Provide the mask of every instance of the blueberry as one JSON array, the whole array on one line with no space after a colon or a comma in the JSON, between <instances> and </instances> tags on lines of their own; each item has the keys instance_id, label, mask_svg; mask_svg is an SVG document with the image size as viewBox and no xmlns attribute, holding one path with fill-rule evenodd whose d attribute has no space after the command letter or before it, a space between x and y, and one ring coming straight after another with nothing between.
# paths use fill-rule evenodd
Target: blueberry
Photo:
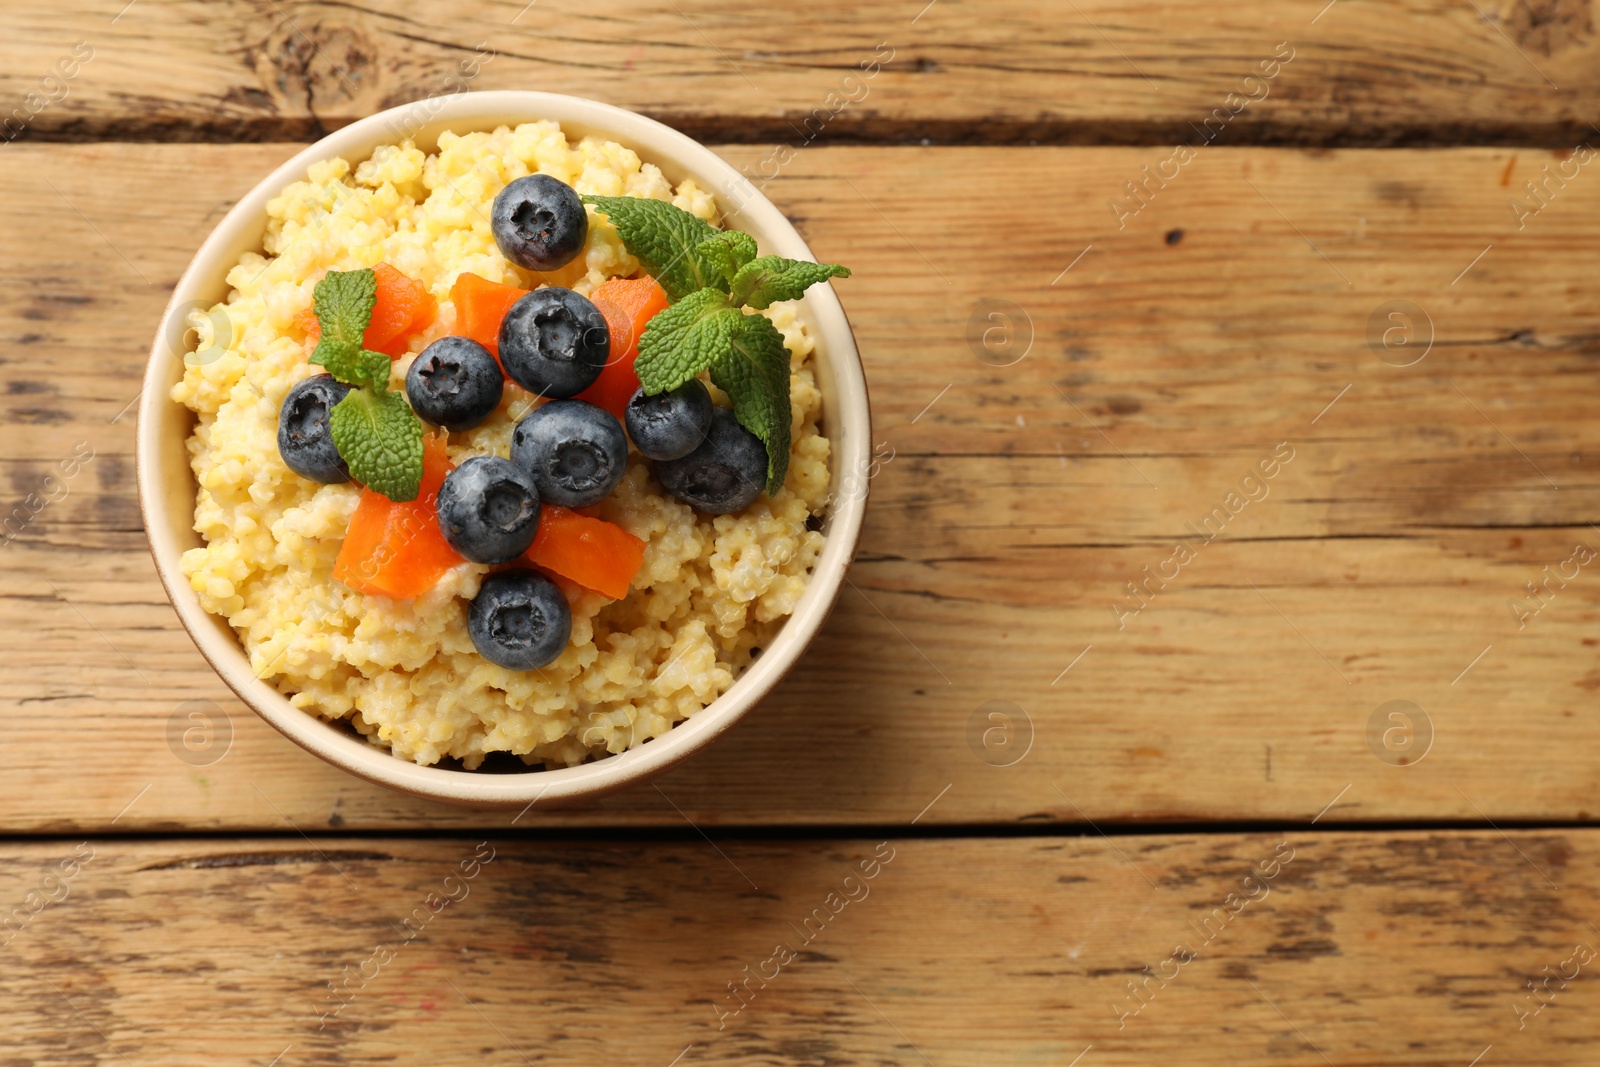
<instances>
[{"instance_id":1,"label":"blueberry","mask_svg":"<svg viewBox=\"0 0 1600 1067\"><path fill-rule=\"evenodd\" d=\"M584 246L588 229L587 213L577 193L568 185L548 175L534 174L511 181L495 198L491 212L492 233L499 249L508 260L528 270L553 271L568 264Z\"/></svg>"},{"instance_id":2,"label":"blueberry","mask_svg":"<svg viewBox=\"0 0 1600 1067\"><path fill-rule=\"evenodd\" d=\"M501 399L504 379L496 359L483 345L464 337L449 336L431 342L413 361L406 375L406 394L415 413L430 422L452 431L462 431L478 425L495 409Z\"/></svg>"},{"instance_id":3,"label":"blueberry","mask_svg":"<svg viewBox=\"0 0 1600 1067\"><path fill-rule=\"evenodd\" d=\"M564 596L554 582L536 571L517 569L499 572L485 578L468 611L469 634L477 651L491 662L510 670L529 670L541 667L555 660L567 646L571 633L570 609Z\"/></svg>"},{"instance_id":4,"label":"blueberry","mask_svg":"<svg viewBox=\"0 0 1600 1067\"><path fill-rule=\"evenodd\" d=\"M512 461L530 473L537 485L541 499L572 509L599 503L618 484L626 470L627 441L619 422L609 411L582 400L564 399L546 403L521 420L513 432L510 453Z\"/></svg>"},{"instance_id":5,"label":"blueberry","mask_svg":"<svg viewBox=\"0 0 1600 1067\"><path fill-rule=\"evenodd\" d=\"M634 393L625 410L627 430L635 446L646 457L655 460L672 460L685 456L702 442L710 425L713 407L709 392L699 379L691 379L675 389L651 396L645 394L642 388Z\"/></svg>"},{"instance_id":6,"label":"blueberry","mask_svg":"<svg viewBox=\"0 0 1600 1067\"><path fill-rule=\"evenodd\" d=\"M278 432L278 449L283 460L290 469L306 478L323 483L341 483L351 479L348 466L335 447L329 428L331 410L350 391L350 386L338 382L329 374L319 374L300 381L287 394L280 409Z\"/></svg>"},{"instance_id":7,"label":"blueberry","mask_svg":"<svg viewBox=\"0 0 1600 1067\"><path fill-rule=\"evenodd\" d=\"M700 510L714 515L738 512L755 501L765 485L768 462L765 446L758 438L740 425L729 408L714 408L710 428L704 441L685 457L654 463L655 476L672 496Z\"/></svg>"},{"instance_id":8,"label":"blueberry","mask_svg":"<svg viewBox=\"0 0 1600 1067\"><path fill-rule=\"evenodd\" d=\"M541 508L538 492L532 478L518 466L503 458L482 456L470 458L447 475L436 498L440 530L453 548L467 559L480 564L506 563L528 550L538 529Z\"/></svg>"},{"instance_id":9,"label":"blueberry","mask_svg":"<svg viewBox=\"0 0 1600 1067\"><path fill-rule=\"evenodd\" d=\"M608 360L610 344L606 318L590 300L566 288L544 287L520 298L505 315L499 333L499 351L506 373L520 386L539 395L556 398L572 397L594 383Z\"/></svg>"}]
</instances>

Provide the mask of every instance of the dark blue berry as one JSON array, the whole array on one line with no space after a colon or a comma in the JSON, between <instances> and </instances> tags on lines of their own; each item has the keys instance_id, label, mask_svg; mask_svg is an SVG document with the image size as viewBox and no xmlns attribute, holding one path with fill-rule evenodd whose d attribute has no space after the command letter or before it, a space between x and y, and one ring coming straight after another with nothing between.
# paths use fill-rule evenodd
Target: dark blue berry
<instances>
[{"instance_id":1,"label":"dark blue berry","mask_svg":"<svg viewBox=\"0 0 1600 1067\"><path fill-rule=\"evenodd\" d=\"M758 498L765 484L768 462L765 446L758 438L740 425L729 408L714 408L710 428L704 441L689 454L679 459L655 462L654 473L665 489L676 498L704 512L715 515L740 511Z\"/></svg>"},{"instance_id":2,"label":"dark blue berry","mask_svg":"<svg viewBox=\"0 0 1600 1067\"><path fill-rule=\"evenodd\" d=\"M540 514L540 498L535 484L526 471L502 457L471 457L447 475L437 496L438 519L441 531L450 545L466 559L483 565L509 562L528 550L537 532Z\"/></svg>"},{"instance_id":3,"label":"dark blue berry","mask_svg":"<svg viewBox=\"0 0 1600 1067\"><path fill-rule=\"evenodd\" d=\"M511 262L530 270L553 271L568 264L584 246L588 228L587 213L578 195L570 186L548 175L535 174L513 180L495 198L491 211L492 232L500 251Z\"/></svg>"},{"instance_id":4,"label":"dark blue berry","mask_svg":"<svg viewBox=\"0 0 1600 1067\"><path fill-rule=\"evenodd\" d=\"M634 393L625 410L627 431L636 448L648 458L655 460L678 459L690 453L704 438L711 422L713 407L709 392L699 379L691 379L674 390L647 396L642 388Z\"/></svg>"},{"instance_id":5,"label":"dark blue berry","mask_svg":"<svg viewBox=\"0 0 1600 1067\"><path fill-rule=\"evenodd\" d=\"M510 450L511 460L530 473L543 500L569 508L579 508L597 503L613 490L626 471L627 441L619 422L609 411L584 401L566 398L544 404L520 421L513 433Z\"/></svg>"},{"instance_id":6,"label":"dark blue berry","mask_svg":"<svg viewBox=\"0 0 1600 1067\"><path fill-rule=\"evenodd\" d=\"M298 474L314 481L331 484L350 480L348 466L335 447L329 428L331 412L350 390L350 386L338 382L330 374L319 374L300 381L287 394L281 407L277 441L280 454L286 465Z\"/></svg>"},{"instance_id":7,"label":"dark blue berry","mask_svg":"<svg viewBox=\"0 0 1600 1067\"><path fill-rule=\"evenodd\" d=\"M608 360L610 343L605 317L591 301L571 290L558 287L544 287L518 299L503 319L498 340L500 357L507 375L524 388L543 397L562 398L574 396L594 383Z\"/></svg>"},{"instance_id":8,"label":"dark blue berry","mask_svg":"<svg viewBox=\"0 0 1600 1067\"><path fill-rule=\"evenodd\" d=\"M448 336L431 342L413 361L406 375L406 393L412 408L422 419L452 431L463 431L478 425L497 407L502 395L504 379L498 363L488 349L467 337Z\"/></svg>"},{"instance_id":9,"label":"dark blue berry","mask_svg":"<svg viewBox=\"0 0 1600 1067\"><path fill-rule=\"evenodd\" d=\"M468 611L469 633L476 649L485 659L509 670L530 670L539 668L555 660L567 646L571 633L570 607L555 583L537 571L516 569L493 574L485 578Z\"/></svg>"}]
</instances>

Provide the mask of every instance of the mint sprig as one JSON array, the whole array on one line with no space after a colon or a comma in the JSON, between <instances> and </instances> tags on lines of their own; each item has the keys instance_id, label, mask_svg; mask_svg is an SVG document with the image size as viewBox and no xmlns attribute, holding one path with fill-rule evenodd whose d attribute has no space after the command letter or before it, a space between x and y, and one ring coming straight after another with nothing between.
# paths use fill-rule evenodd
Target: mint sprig
<instances>
[{"instance_id":1,"label":"mint sprig","mask_svg":"<svg viewBox=\"0 0 1600 1067\"><path fill-rule=\"evenodd\" d=\"M664 201L643 198L583 196L583 200L605 214L628 250L663 288L672 304L649 321L640 339L635 369L645 393L651 396L674 388L704 372L730 397L738 423L763 441L768 457L767 494L774 497L782 488L788 465L791 430L789 356L781 334L766 317L743 309L765 310L774 302L798 298L812 285L832 277L849 277L848 268L771 256L758 257L755 239L742 231L715 229L698 217Z\"/></svg>"},{"instance_id":2,"label":"mint sprig","mask_svg":"<svg viewBox=\"0 0 1600 1067\"><path fill-rule=\"evenodd\" d=\"M374 270L330 271L315 285L313 305L322 335L309 360L353 388L332 410L329 425L332 441L356 481L396 502L413 501L419 493L423 464L423 426L401 394L387 390L392 360L387 355L365 349L362 341L376 303L376 278Z\"/></svg>"}]
</instances>

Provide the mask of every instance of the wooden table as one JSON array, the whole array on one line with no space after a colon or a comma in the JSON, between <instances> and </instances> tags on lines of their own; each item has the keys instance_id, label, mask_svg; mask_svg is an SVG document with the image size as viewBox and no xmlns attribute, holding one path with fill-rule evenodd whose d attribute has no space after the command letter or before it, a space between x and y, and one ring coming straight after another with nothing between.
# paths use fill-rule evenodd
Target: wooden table
<instances>
[{"instance_id":1,"label":"wooden table","mask_svg":"<svg viewBox=\"0 0 1600 1067\"><path fill-rule=\"evenodd\" d=\"M9 1063L1004 1064L1591 1064L1597 1059L1600 722L1600 256L1600 64L1590 1L1257 0L1230 6L957 0L752 6L728 0L344 3L285 0L66 0L10 4L0 16L0 104L15 109L0 153L5 477L14 504L3 573L7 770L0 778L0 1029ZM383 107L448 91L460 58L491 50L472 85L587 94L660 117L755 171L789 145L767 191L824 258L856 268L838 288L859 334L882 455L853 585L799 670L728 738L655 784L583 808L511 818L414 802L362 784L300 752L233 701L175 623L144 548L132 476L133 400L157 314L199 240L239 195L311 137Z\"/></svg>"}]
</instances>

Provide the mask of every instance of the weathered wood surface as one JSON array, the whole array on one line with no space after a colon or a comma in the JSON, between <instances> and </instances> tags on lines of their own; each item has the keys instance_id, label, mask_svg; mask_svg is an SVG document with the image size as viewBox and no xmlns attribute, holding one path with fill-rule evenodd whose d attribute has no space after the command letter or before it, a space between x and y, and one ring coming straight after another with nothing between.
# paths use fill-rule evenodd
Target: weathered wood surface
<instances>
[{"instance_id":1,"label":"weathered wood surface","mask_svg":"<svg viewBox=\"0 0 1600 1067\"><path fill-rule=\"evenodd\" d=\"M910 0L902 5L429 0L406 5L258 0L71 0L0 11L0 512L38 511L0 556L0 710L9 762L0 787L0 1022L9 1064L439 1063L1240 1065L1593 1063L1600 830L1506 825L1592 818L1600 757L1600 560L1600 407L1600 176L1573 148L1600 139L1600 67L1591 0L1269 0L1209 9L1120 0ZM862 345L882 463L851 588L798 672L729 736L656 784L571 811L481 814L406 801L326 767L261 724L226 693L178 628L147 560L132 480L132 403L158 311L195 246L238 196L302 142L379 109L463 88L540 88L609 100L677 125L758 177L793 148L766 189L823 257L857 268L838 288ZM1360 829L1373 823L1471 822L1469 829ZM1137 823L1206 833L1102 836ZM1324 151L1402 143L1440 151Z\"/></svg>"},{"instance_id":2,"label":"weathered wood surface","mask_svg":"<svg viewBox=\"0 0 1600 1067\"><path fill-rule=\"evenodd\" d=\"M857 268L838 288L856 327L872 390L876 436L895 454L879 471L854 582L803 667L731 735L660 782L579 811L537 815L539 824L901 824L949 785L923 824L1303 819L1350 783L1331 820L1591 818L1599 759L1596 568L1570 562L1577 542L1600 550L1596 488L1598 179L1585 168L1519 231L1507 198L1553 156L1524 150L1366 151L1206 150L1119 232L1103 201L1157 155L1142 149L817 148L801 153L768 190L803 228L818 255ZM0 557L0 618L9 668L0 674L10 767L0 779L0 827L19 832L496 825L496 818L403 800L326 767L277 736L231 699L178 628L151 570L135 506L130 403L164 297L207 228L292 146L16 145L0 152L0 309L4 476L16 504L83 441L96 455ZM1034 345L1014 366L968 340L969 321L988 298L1013 300L1033 323ZM1372 349L1365 340L1375 308L1398 298L1416 301L1433 321L1434 345L1418 364L1396 367L1419 348ZM1375 709L1393 699L1419 704L1435 736L1426 760L1409 767L1367 734ZM1188 533L1281 441L1295 454L1209 546ZM168 743L192 701L215 701L233 737L184 763ZM1197 556L1118 629L1127 584L1165 566L1184 537ZM1032 749L1011 767L1029 732L1024 718L983 740L989 701L1011 701L1031 721ZM1565 565L1570 581L1545 587L1543 609L1525 591ZM761 149L729 147L730 160L753 161ZM996 195L969 207L973 187Z\"/></svg>"},{"instance_id":3,"label":"weathered wood surface","mask_svg":"<svg viewBox=\"0 0 1600 1067\"><path fill-rule=\"evenodd\" d=\"M413 1063L421 1049L441 1063L835 1064L1342 1065L1593 1064L1600 850L1593 831L1288 833L1251 836L819 841L547 842L362 839L110 842L67 838L0 849L0 900L11 915L0 1005L8 1052L18 1062L188 1065Z\"/></svg>"},{"instance_id":4,"label":"weathered wood surface","mask_svg":"<svg viewBox=\"0 0 1600 1067\"><path fill-rule=\"evenodd\" d=\"M0 18L0 99L21 112L27 137L48 139L251 140L306 139L382 108L471 87L544 89L592 97L642 111L709 141L919 140L961 143L1173 143L1219 106L1237 113L1224 137L1233 144L1508 143L1568 147L1591 134L1600 88L1591 0L1471 0L1459 3L1274 0L1206 7L1122 0L1040 4L1031 0L905 0L891 4L821 3L754 6L727 0L657 4L634 0L602 4L562 0L390 4L207 0L68 0L59 4L9 5ZM1293 61L1268 83L1244 81L1281 41ZM63 82L45 81L79 41L92 57ZM1255 97L1248 105L1227 102L1232 93Z\"/></svg>"}]
</instances>

